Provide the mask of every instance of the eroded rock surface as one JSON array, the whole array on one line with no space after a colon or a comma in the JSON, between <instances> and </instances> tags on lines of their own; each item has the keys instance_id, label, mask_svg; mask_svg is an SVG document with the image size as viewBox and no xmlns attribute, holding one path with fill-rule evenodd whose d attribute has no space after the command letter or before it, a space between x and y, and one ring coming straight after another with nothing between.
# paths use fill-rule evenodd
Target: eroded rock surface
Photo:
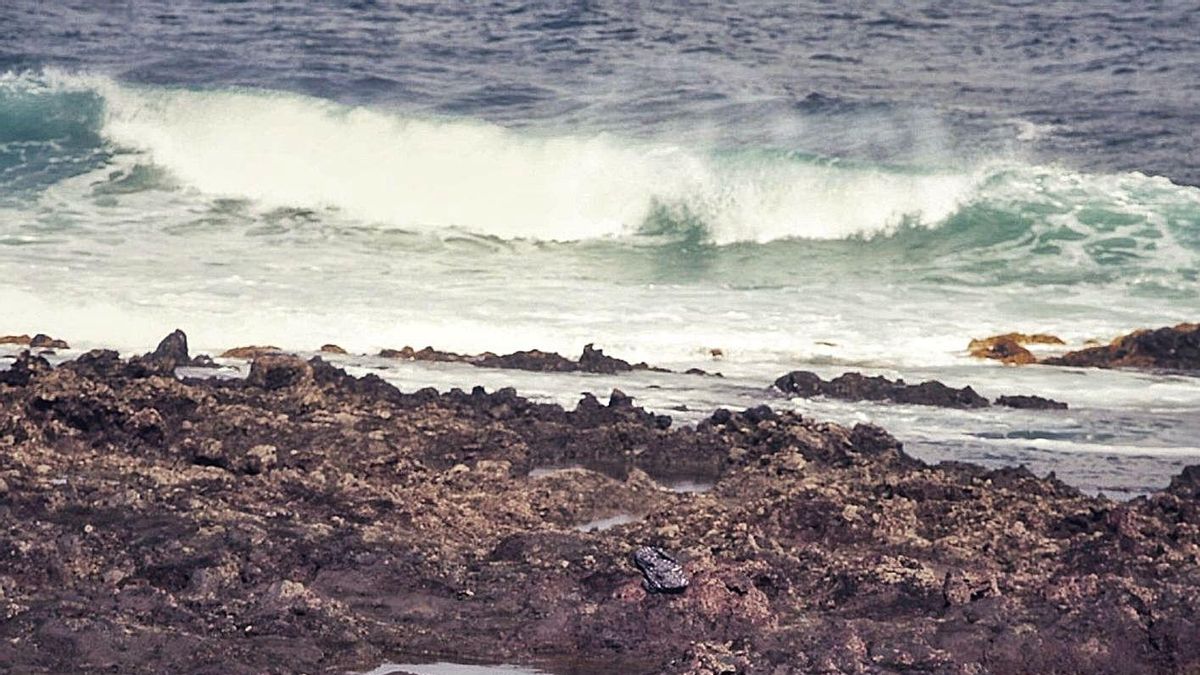
<instances>
[{"instance_id":1,"label":"eroded rock surface","mask_svg":"<svg viewBox=\"0 0 1200 675\"><path fill-rule=\"evenodd\" d=\"M511 390L402 393L376 376L354 378L322 361L277 355L258 358L248 380L182 380L98 350L57 367L24 353L0 379L0 672L343 673L418 652L517 663L557 657L610 673L988 672L1185 673L1200 669L1200 471L1192 466L1162 492L1122 504L1090 496L1021 469L987 470L966 464L927 465L906 455L896 440L876 426L843 427L761 407L741 412L720 410L693 428L678 428L616 392L606 405L588 396L573 410L528 401ZM672 552L691 583L682 595L649 594L630 557L643 544ZM717 481L709 492L680 494L662 488L660 480L686 470ZM579 532L575 524L618 511L645 515L612 531ZM535 466L582 466L531 477Z\"/></svg>"},{"instance_id":2,"label":"eroded rock surface","mask_svg":"<svg viewBox=\"0 0 1200 675\"><path fill-rule=\"evenodd\" d=\"M1079 367L1157 369L1189 371L1200 370L1200 324L1191 323L1151 330L1140 330L1117 338L1109 344L1071 352L1059 357L1053 357L1042 360L1046 364Z\"/></svg>"}]
</instances>

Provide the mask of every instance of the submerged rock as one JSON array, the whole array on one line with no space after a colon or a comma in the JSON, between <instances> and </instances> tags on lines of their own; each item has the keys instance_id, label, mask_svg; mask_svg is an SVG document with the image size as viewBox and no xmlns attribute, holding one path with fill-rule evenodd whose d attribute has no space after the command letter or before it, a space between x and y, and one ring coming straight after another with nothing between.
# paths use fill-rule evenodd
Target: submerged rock
<instances>
[{"instance_id":1,"label":"submerged rock","mask_svg":"<svg viewBox=\"0 0 1200 675\"><path fill-rule=\"evenodd\" d=\"M689 586L689 580L682 566L661 548L649 546L642 546L633 553L632 558L635 565L641 572L643 576L643 585L647 591L655 593L681 593Z\"/></svg>"},{"instance_id":2,"label":"submerged rock","mask_svg":"<svg viewBox=\"0 0 1200 675\"><path fill-rule=\"evenodd\" d=\"M1169 370L1200 370L1200 324L1190 323L1150 330L1140 330L1117 338L1109 344L1070 352L1062 356L1043 359L1043 364L1077 367L1158 369Z\"/></svg>"},{"instance_id":3,"label":"submerged rock","mask_svg":"<svg viewBox=\"0 0 1200 675\"><path fill-rule=\"evenodd\" d=\"M901 378L895 381L879 376L870 377L857 373L846 373L829 381L825 381L814 373L806 371L793 371L777 379L774 384L776 388L787 394L808 398L819 396L855 401L867 400L958 408L970 408L987 407L990 403L970 387L956 389L937 381L929 381L914 385L906 384Z\"/></svg>"}]
</instances>

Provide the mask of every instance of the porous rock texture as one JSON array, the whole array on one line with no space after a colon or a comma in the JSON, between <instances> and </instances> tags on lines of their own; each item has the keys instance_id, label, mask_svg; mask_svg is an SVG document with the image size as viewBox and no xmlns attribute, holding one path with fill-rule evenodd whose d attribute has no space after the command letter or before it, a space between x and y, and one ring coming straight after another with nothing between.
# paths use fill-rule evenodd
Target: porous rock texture
<instances>
[{"instance_id":1,"label":"porous rock texture","mask_svg":"<svg viewBox=\"0 0 1200 675\"><path fill-rule=\"evenodd\" d=\"M320 360L260 355L246 380L187 380L98 350L56 367L26 353L0 375L0 672L339 673L422 654L461 660L572 665L573 672L674 673L1185 673L1200 670L1200 470L1192 466L1162 492L1121 504L1086 494L1018 468L990 471L966 464L927 465L906 455L895 438L873 426L842 427L760 407L738 413L720 410L693 428L681 428L617 395L606 405L587 395L573 412L523 399L511 390L402 393L375 376L354 378ZM641 546L658 546L680 562L691 583L679 594L648 593L630 555ZM716 486L707 493L674 493L659 484L680 475L707 476ZM578 531L577 524L618 513L635 514L637 521L596 532Z\"/></svg>"}]
</instances>

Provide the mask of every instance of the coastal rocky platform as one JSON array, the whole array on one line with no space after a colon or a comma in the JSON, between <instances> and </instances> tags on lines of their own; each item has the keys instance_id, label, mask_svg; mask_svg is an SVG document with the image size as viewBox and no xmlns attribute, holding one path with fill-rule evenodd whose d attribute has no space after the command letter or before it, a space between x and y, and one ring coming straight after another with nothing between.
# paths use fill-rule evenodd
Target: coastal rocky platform
<instances>
[{"instance_id":1,"label":"coastal rocky platform","mask_svg":"<svg viewBox=\"0 0 1200 675\"><path fill-rule=\"evenodd\" d=\"M1200 659L1200 467L1189 467L1164 491L1119 504L1017 468L990 471L967 464L928 465L908 456L888 432L868 424L847 428L761 407L739 412L719 410L694 427L678 427L615 390L605 403L586 395L573 411L524 399L511 390L402 393L376 376L353 377L319 359L259 355L245 380L179 380L173 369L188 357L184 348L124 361L111 351L93 351L56 367L25 353L0 374L0 670L10 672L342 673L414 657L532 664L563 673L836 673L1197 672ZM645 546L679 567L680 583L664 594L645 582ZM707 492L676 492L667 486L683 478L714 484ZM603 518L617 524L604 530L584 525Z\"/></svg>"}]
</instances>

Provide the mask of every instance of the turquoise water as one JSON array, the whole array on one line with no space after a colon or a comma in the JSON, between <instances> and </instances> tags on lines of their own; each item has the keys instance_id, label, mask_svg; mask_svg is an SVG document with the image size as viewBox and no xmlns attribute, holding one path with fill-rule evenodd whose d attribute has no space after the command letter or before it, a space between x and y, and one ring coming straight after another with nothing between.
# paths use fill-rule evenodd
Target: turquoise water
<instances>
[{"instance_id":1,"label":"turquoise water","mask_svg":"<svg viewBox=\"0 0 1200 675\"><path fill-rule=\"evenodd\" d=\"M2 331L61 334L79 348L106 346L139 353L178 326L202 352L253 343L305 350L333 341L359 354L408 345L472 352L541 348L573 355L590 342L631 361L724 371L725 380L674 379L666 390L643 374L619 384L653 406L701 411L771 399L764 386L789 369L859 370L972 385L986 393L1039 393L1072 403L1070 416L990 411L982 416L814 402L788 402L830 419L879 421L927 459L962 458L994 464L1018 462L1068 475L1089 489L1126 495L1160 486L1185 462L1200 457L1194 440L1200 389L1192 378L1004 368L966 356L969 339L1012 330L1055 333L1076 346L1139 328L1195 320L1200 313L1200 189L1135 172L1097 174L1004 153L968 160L954 153L918 161L869 160L695 139L512 127L461 115L416 115L385 106L351 105L308 95L243 87L208 89L126 83L112 77L52 69L0 77L0 267L6 274L0 300L9 311ZM609 381L381 364L402 387L516 384L521 391L571 404L581 390L606 391ZM353 368L378 367L360 358Z\"/></svg>"}]
</instances>

